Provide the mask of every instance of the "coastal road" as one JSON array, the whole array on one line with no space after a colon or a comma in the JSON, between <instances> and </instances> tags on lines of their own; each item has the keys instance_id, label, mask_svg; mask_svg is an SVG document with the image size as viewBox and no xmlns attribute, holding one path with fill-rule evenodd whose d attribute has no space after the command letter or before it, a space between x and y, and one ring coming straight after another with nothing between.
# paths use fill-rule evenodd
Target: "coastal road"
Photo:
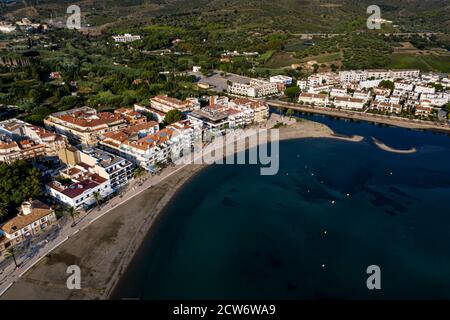
<instances>
[{"instance_id":1,"label":"coastal road","mask_svg":"<svg viewBox=\"0 0 450 320\"><path fill-rule=\"evenodd\" d=\"M303 112L319 114L331 116L339 118L344 118L378 123L414 129L419 129L432 130L450 133L450 125L447 123L442 123L416 119L409 119L396 116L391 116L375 114L364 112L353 111L333 109L328 107L323 107L303 105L295 103L291 103L278 100L266 100L270 107L274 107L287 108Z\"/></svg>"}]
</instances>

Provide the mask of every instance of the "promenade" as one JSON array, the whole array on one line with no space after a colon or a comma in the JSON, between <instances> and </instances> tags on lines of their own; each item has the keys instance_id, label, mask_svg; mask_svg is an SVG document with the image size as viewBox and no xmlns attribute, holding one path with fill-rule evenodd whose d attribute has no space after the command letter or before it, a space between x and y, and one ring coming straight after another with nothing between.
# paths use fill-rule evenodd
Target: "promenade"
<instances>
[{"instance_id":1,"label":"promenade","mask_svg":"<svg viewBox=\"0 0 450 320\"><path fill-rule=\"evenodd\" d=\"M334 117L371 122L395 126L413 129L417 129L430 130L450 133L450 124L416 119L410 119L394 116L383 115L354 111L315 106L304 105L276 100L267 100L267 103L272 107L286 108L303 112L326 115Z\"/></svg>"}]
</instances>

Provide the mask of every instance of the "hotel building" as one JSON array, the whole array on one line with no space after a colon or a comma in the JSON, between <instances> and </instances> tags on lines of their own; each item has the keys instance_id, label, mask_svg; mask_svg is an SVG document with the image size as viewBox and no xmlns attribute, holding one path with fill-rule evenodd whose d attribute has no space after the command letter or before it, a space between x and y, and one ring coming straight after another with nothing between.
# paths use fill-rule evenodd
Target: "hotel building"
<instances>
[{"instance_id":1,"label":"hotel building","mask_svg":"<svg viewBox=\"0 0 450 320\"><path fill-rule=\"evenodd\" d=\"M67 136L68 138L76 143L81 143L87 145L96 145L98 142L98 137L103 134L116 131L127 126L127 121L119 114L115 114L108 112L101 112L99 113L94 109L86 107L55 113L51 115L46 119L44 121L46 128L51 129L60 134Z\"/></svg>"},{"instance_id":2,"label":"hotel building","mask_svg":"<svg viewBox=\"0 0 450 320\"><path fill-rule=\"evenodd\" d=\"M228 87L228 91L233 94L244 96L255 97L260 97L278 94L282 90L282 86L278 83L273 83L261 80L255 79L251 79L249 83L244 83L232 82Z\"/></svg>"}]
</instances>

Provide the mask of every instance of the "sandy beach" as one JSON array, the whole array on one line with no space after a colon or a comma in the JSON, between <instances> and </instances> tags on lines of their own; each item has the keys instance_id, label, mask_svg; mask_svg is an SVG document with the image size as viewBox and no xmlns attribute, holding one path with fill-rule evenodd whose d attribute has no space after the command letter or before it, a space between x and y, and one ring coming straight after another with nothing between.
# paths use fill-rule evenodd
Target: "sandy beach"
<instances>
[{"instance_id":1,"label":"sandy beach","mask_svg":"<svg viewBox=\"0 0 450 320\"><path fill-rule=\"evenodd\" d=\"M414 147L410 149L404 150L392 148L393 147L388 146L379 140L372 138L374 144L382 150L389 152L401 154L410 154L415 153L418 151Z\"/></svg>"},{"instance_id":2,"label":"sandy beach","mask_svg":"<svg viewBox=\"0 0 450 320\"><path fill-rule=\"evenodd\" d=\"M5 292L1 299L107 299L111 294L115 286L144 239L165 207L176 192L192 177L199 173L206 166L189 164L181 168L167 168L172 171L171 176L152 186L128 201L116 207L87 227L74 235L40 261L29 270ZM280 130L280 140L304 138L329 138L355 142L363 141L363 137L357 136L348 137L335 134L332 130L325 125L307 120L298 121L285 117L273 116L267 123L268 129L277 124L284 123ZM70 290L66 288L67 270L68 265L78 265L81 270L81 290Z\"/></svg>"}]
</instances>

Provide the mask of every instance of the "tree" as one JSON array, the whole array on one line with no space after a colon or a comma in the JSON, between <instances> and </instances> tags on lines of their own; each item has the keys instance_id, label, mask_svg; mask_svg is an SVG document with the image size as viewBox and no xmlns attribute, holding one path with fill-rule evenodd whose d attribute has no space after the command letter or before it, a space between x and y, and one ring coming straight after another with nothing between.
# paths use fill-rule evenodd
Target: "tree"
<instances>
[{"instance_id":1,"label":"tree","mask_svg":"<svg viewBox=\"0 0 450 320\"><path fill-rule=\"evenodd\" d=\"M16 268L20 267L19 266L19 265L16 259L16 254L18 253L18 249L14 248L16 247L11 246L7 249L6 254L8 257L12 257L14 261Z\"/></svg>"},{"instance_id":2,"label":"tree","mask_svg":"<svg viewBox=\"0 0 450 320\"><path fill-rule=\"evenodd\" d=\"M72 227L73 226L77 225L76 224L75 217L80 214L79 213L78 210L74 207L69 207L66 211L65 213L71 217L73 221Z\"/></svg>"},{"instance_id":3,"label":"tree","mask_svg":"<svg viewBox=\"0 0 450 320\"><path fill-rule=\"evenodd\" d=\"M139 167L135 169L133 173L133 177L137 179L137 178L141 178L142 177L146 174L146 170L143 168L139 166Z\"/></svg>"},{"instance_id":4,"label":"tree","mask_svg":"<svg viewBox=\"0 0 450 320\"><path fill-rule=\"evenodd\" d=\"M41 173L29 163L23 160L20 160L10 164L4 163L0 163L0 203L4 203L6 207L15 207L19 205L24 201L30 198L38 197L42 193L41 184Z\"/></svg>"},{"instance_id":5,"label":"tree","mask_svg":"<svg viewBox=\"0 0 450 320\"><path fill-rule=\"evenodd\" d=\"M100 205L99 204L99 202L101 198L101 196L99 192L94 192L92 195L92 196L94 199L96 203L96 206Z\"/></svg>"},{"instance_id":6,"label":"tree","mask_svg":"<svg viewBox=\"0 0 450 320\"><path fill-rule=\"evenodd\" d=\"M183 118L183 114L180 110L176 109L172 110L171 110L166 114L165 118L165 122L168 124L171 124L175 122L181 121Z\"/></svg>"},{"instance_id":7,"label":"tree","mask_svg":"<svg viewBox=\"0 0 450 320\"><path fill-rule=\"evenodd\" d=\"M288 109L286 113L286 115L290 118L295 114L294 110L290 109Z\"/></svg>"},{"instance_id":8,"label":"tree","mask_svg":"<svg viewBox=\"0 0 450 320\"><path fill-rule=\"evenodd\" d=\"M389 80L384 80L380 82L379 87L387 89L390 89L392 92L395 88L394 82L393 82Z\"/></svg>"},{"instance_id":9,"label":"tree","mask_svg":"<svg viewBox=\"0 0 450 320\"><path fill-rule=\"evenodd\" d=\"M298 96L300 92L300 88L297 86L294 86L286 88L284 92L286 96L287 96L290 101L295 101Z\"/></svg>"},{"instance_id":10,"label":"tree","mask_svg":"<svg viewBox=\"0 0 450 320\"><path fill-rule=\"evenodd\" d=\"M0 202L0 218L2 218L2 217L7 215L8 213L7 207L8 208L7 204L2 202L1 204Z\"/></svg>"}]
</instances>

